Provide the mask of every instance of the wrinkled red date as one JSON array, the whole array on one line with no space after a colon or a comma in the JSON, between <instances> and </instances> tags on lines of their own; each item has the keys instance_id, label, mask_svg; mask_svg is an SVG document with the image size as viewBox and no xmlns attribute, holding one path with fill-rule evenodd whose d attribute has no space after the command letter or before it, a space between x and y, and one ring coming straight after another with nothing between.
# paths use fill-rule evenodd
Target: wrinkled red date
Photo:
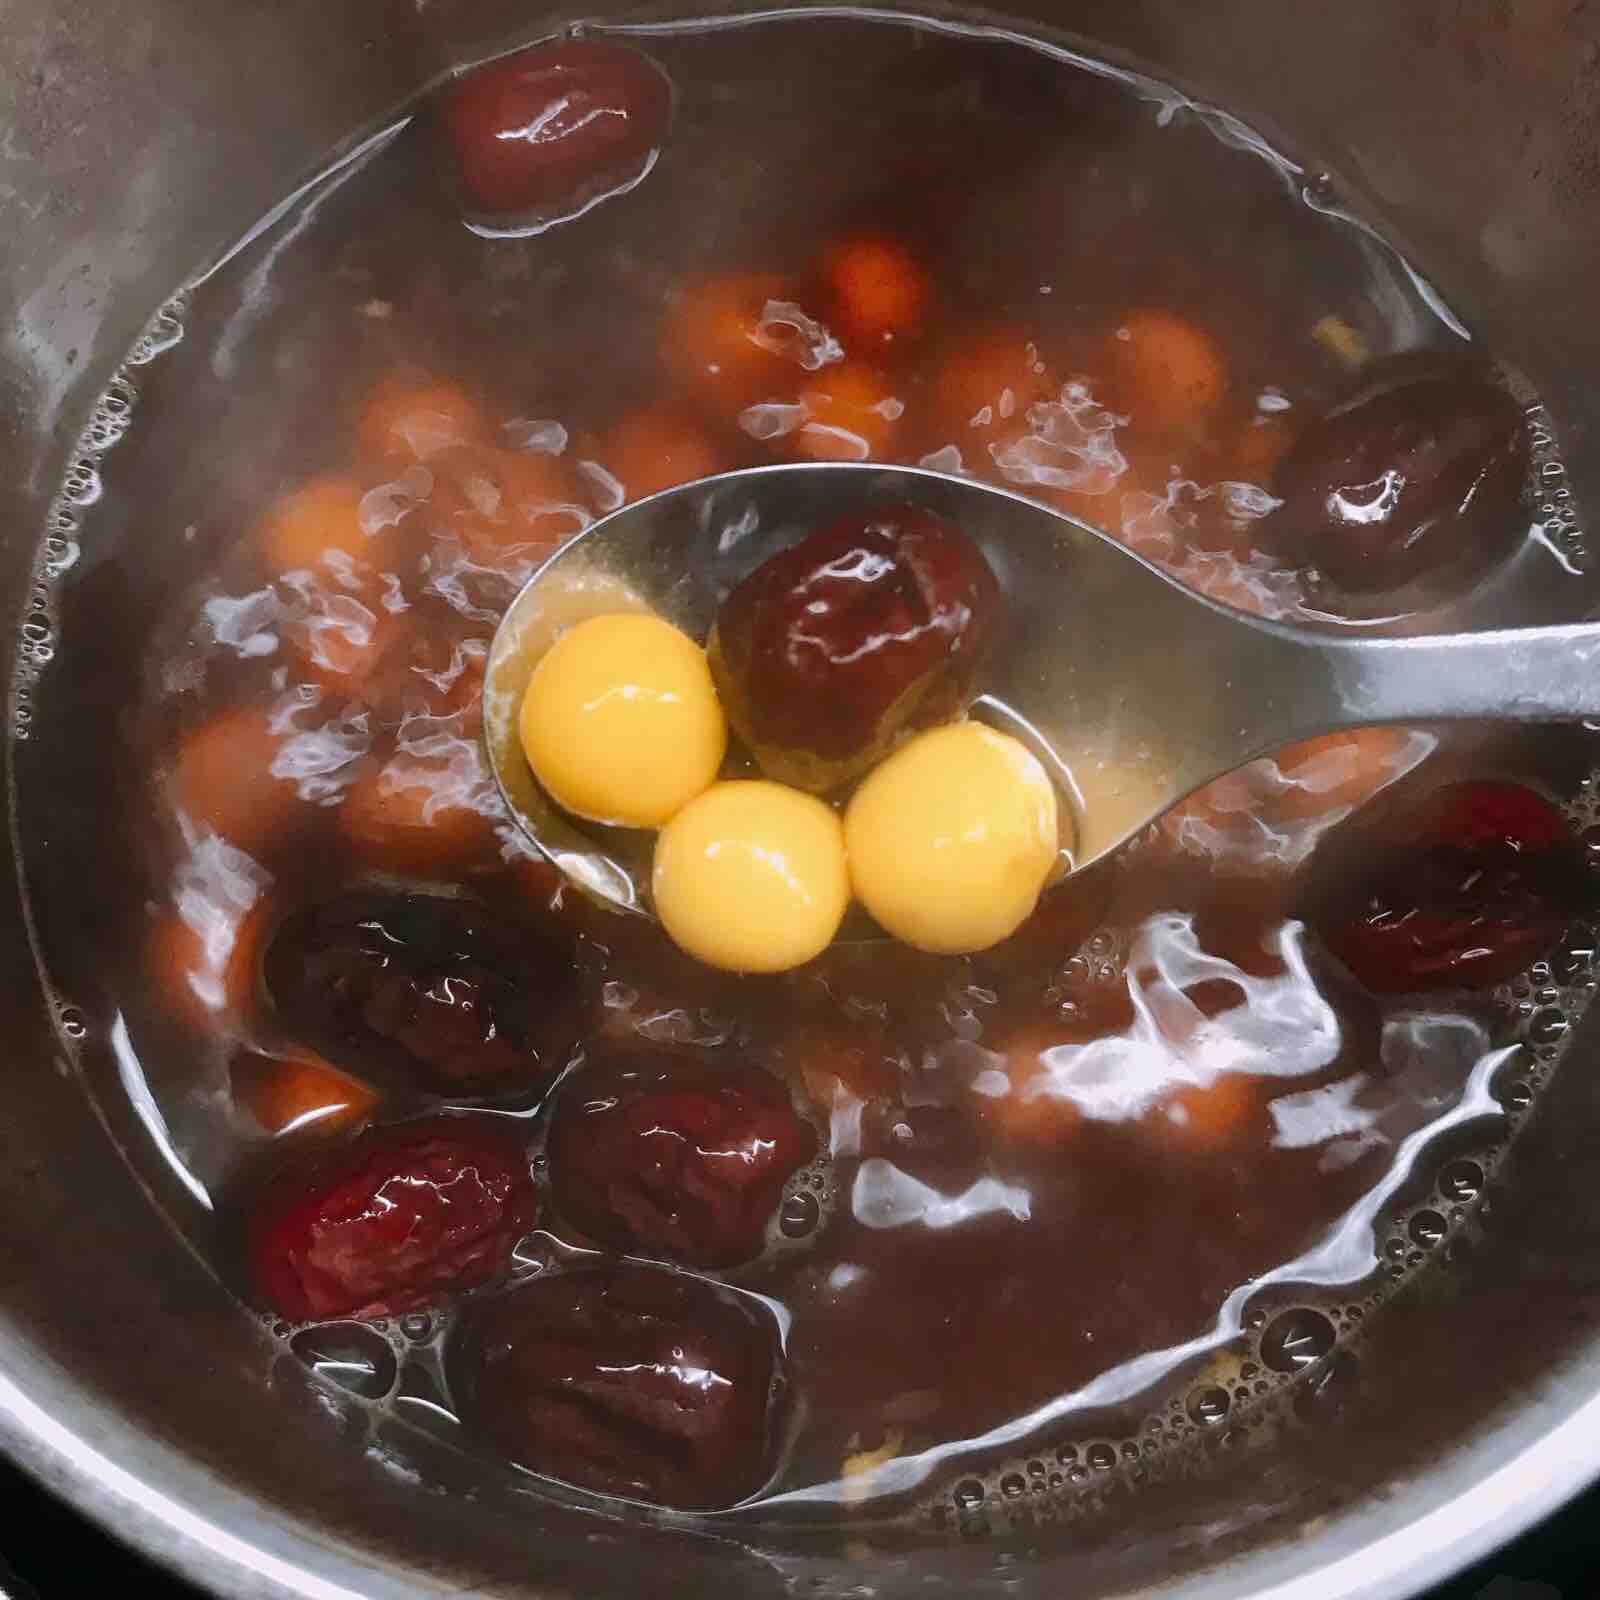
<instances>
[{"instance_id":1,"label":"wrinkled red date","mask_svg":"<svg viewBox=\"0 0 1600 1600\"><path fill-rule=\"evenodd\" d=\"M333 1155L282 1173L265 1189L247 1220L247 1259L254 1292L260 1302L290 1321L386 1316L420 1308L497 1278L506 1270L514 1245L535 1221L535 1194L521 1141L463 1118L442 1117L370 1130Z\"/></svg>"},{"instance_id":2,"label":"wrinkled red date","mask_svg":"<svg viewBox=\"0 0 1600 1600\"><path fill-rule=\"evenodd\" d=\"M671 86L657 65L633 50L605 42L573 42L536 47L489 64L463 78L445 97L443 116L464 188L474 208L486 215L568 214L594 196L638 176L652 152L665 139L672 108Z\"/></svg>"},{"instance_id":3,"label":"wrinkled red date","mask_svg":"<svg viewBox=\"0 0 1600 1600\"><path fill-rule=\"evenodd\" d=\"M1460 987L1483 988L1508 980L1548 951L1566 930L1582 881L1582 866L1561 814L1547 800L1519 784L1473 780L1437 790L1402 829L1400 841L1383 854L1351 894L1338 897L1323 926L1323 940L1370 992L1385 994Z\"/></svg>"},{"instance_id":4,"label":"wrinkled red date","mask_svg":"<svg viewBox=\"0 0 1600 1600\"><path fill-rule=\"evenodd\" d=\"M1357 395L1305 430L1279 466L1275 487L1283 502L1266 526L1268 535L1290 561L1314 566L1339 587L1354 593L1396 588L1431 575L1469 576L1506 556L1527 526L1518 509L1530 461L1527 433L1518 403L1500 387L1476 376L1430 372L1399 361L1387 374L1381 369Z\"/></svg>"},{"instance_id":5,"label":"wrinkled red date","mask_svg":"<svg viewBox=\"0 0 1600 1600\"><path fill-rule=\"evenodd\" d=\"M999 625L1003 605L999 585L978 547L961 531L926 510L893 503L846 516L765 562L730 594L721 607L709 646L711 665L730 720L769 776L821 793L865 772L904 734L955 717L975 694L976 676Z\"/></svg>"},{"instance_id":6,"label":"wrinkled red date","mask_svg":"<svg viewBox=\"0 0 1600 1600\"><path fill-rule=\"evenodd\" d=\"M591 1490L686 1509L732 1505L758 1491L769 1474L779 1360L776 1329L760 1304L704 1281L661 1269L623 1266L546 1276L478 1308L452 1353L453 1387L469 1417L508 1457L533 1470Z\"/></svg>"},{"instance_id":7,"label":"wrinkled red date","mask_svg":"<svg viewBox=\"0 0 1600 1600\"><path fill-rule=\"evenodd\" d=\"M364 891L303 909L288 918L273 938L263 965L267 987L282 1020L333 1059L401 1075L410 1085L442 1091L498 1088L552 1072L562 1065L576 1035L577 967L570 949L535 932L498 921L481 905L454 897Z\"/></svg>"},{"instance_id":8,"label":"wrinkled red date","mask_svg":"<svg viewBox=\"0 0 1600 1600\"><path fill-rule=\"evenodd\" d=\"M796 1113L784 1084L758 1067L709 1063L683 1052L626 1053L593 1061L564 1082L551 1124L548 1149L553 1196L561 1214L585 1233L620 1250L659 1255L678 1262L709 1267L734 1265L761 1252L765 1229L787 1179L816 1153L816 1135Z\"/></svg>"}]
</instances>

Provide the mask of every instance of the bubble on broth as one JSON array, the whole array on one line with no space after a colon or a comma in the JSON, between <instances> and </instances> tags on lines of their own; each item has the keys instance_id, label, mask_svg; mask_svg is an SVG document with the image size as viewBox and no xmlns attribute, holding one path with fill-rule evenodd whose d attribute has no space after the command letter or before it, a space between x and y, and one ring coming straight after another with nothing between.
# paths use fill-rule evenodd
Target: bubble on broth
<instances>
[{"instance_id":1,"label":"bubble on broth","mask_svg":"<svg viewBox=\"0 0 1600 1600\"><path fill-rule=\"evenodd\" d=\"M1264 1328L1260 1341L1261 1358L1270 1370L1285 1375L1297 1373L1319 1360L1331 1350L1336 1339L1334 1326L1324 1312L1311 1308L1296 1308L1279 1314Z\"/></svg>"},{"instance_id":2,"label":"bubble on broth","mask_svg":"<svg viewBox=\"0 0 1600 1600\"><path fill-rule=\"evenodd\" d=\"M791 1195L781 1203L778 1213L778 1226L781 1233L788 1239L800 1239L816 1231L821 1219L821 1209L816 1197L810 1192L803 1189Z\"/></svg>"},{"instance_id":3,"label":"bubble on broth","mask_svg":"<svg viewBox=\"0 0 1600 1600\"><path fill-rule=\"evenodd\" d=\"M365 1400L374 1401L384 1399L393 1388L399 1365L389 1342L369 1325L360 1323L341 1323L308 1328L293 1336L289 1347L320 1381Z\"/></svg>"},{"instance_id":4,"label":"bubble on broth","mask_svg":"<svg viewBox=\"0 0 1600 1600\"><path fill-rule=\"evenodd\" d=\"M184 336L185 326L184 321L190 298L189 290L181 290L168 299L154 315L135 343L126 360L129 366L146 366L178 344Z\"/></svg>"},{"instance_id":5,"label":"bubble on broth","mask_svg":"<svg viewBox=\"0 0 1600 1600\"><path fill-rule=\"evenodd\" d=\"M1189 1393L1184 1402L1185 1411L1191 1421L1200 1426L1209 1428L1223 1425L1228 1419L1232 1402L1229 1391L1223 1386L1214 1384L1196 1388Z\"/></svg>"},{"instance_id":6,"label":"bubble on broth","mask_svg":"<svg viewBox=\"0 0 1600 1600\"><path fill-rule=\"evenodd\" d=\"M1485 1174L1481 1165L1476 1161L1468 1159L1459 1159L1451 1162L1443 1168L1437 1181L1439 1192L1448 1200L1457 1205L1477 1199L1484 1189Z\"/></svg>"},{"instance_id":7,"label":"bubble on broth","mask_svg":"<svg viewBox=\"0 0 1600 1600\"><path fill-rule=\"evenodd\" d=\"M1526 390L1519 394L1529 423L1532 448L1532 503L1538 519L1533 527L1533 537L1550 551L1557 561L1574 576L1585 574L1590 568L1591 552L1577 514L1577 509L1546 405Z\"/></svg>"}]
</instances>

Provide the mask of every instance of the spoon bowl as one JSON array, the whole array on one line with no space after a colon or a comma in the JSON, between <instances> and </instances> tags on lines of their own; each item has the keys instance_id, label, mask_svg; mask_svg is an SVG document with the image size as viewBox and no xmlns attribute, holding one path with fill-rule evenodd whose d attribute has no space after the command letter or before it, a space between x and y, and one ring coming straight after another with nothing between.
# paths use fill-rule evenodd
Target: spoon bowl
<instances>
[{"instance_id":1,"label":"spoon bowl","mask_svg":"<svg viewBox=\"0 0 1600 1600\"><path fill-rule=\"evenodd\" d=\"M812 463L744 469L688 483L615 510L561 548L532 576L507 611L491 644L484 681L485 738L492 767L512 815L539 850L585 891L622 910L649 915L652 834L588 823L561 810L539 785L521 749L516 715L533 666L563 628L608 610L649 610L703 641L727 593L766 560L838 516L887 499L920 505L962 528L979 545L1006 595L1007 613L972 714L1021 739L1046 763L1074 816L1077 838L1065 868L1079 872L1114 850L1180 800L1222 774L1288 743L1353 726L1462 718L1573 719L1600 713L1600 624L1403 638L1355 636L1270 623L1209 600L1086 523L1004 489L924 469L863 463ZM754 775L733 756L729 775Z\"/></svg>"}]
</instances>

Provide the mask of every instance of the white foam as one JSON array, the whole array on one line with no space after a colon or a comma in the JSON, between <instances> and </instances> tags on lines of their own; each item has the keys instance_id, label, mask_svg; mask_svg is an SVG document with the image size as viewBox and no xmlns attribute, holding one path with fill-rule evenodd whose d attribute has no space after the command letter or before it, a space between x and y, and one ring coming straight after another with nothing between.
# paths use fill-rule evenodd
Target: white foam
<instances>
[{"instance_id":1,"label":"white foam","mask_svg":"<svg viewBox=\"0 0 1600 1600\"><path fill-rule=\"evenodd\" d=\"M503 424L503 431L513 448L532 452L559 455L566 450L569 440L568 430L556 420L514 418Z\"/></svg>"},{"instance_id":2,"label":"white foam","mask_svg":"<svg viewBox=\"0 0 1600 1600\"><path fill-rule=\"evenodd\" d=\"M523 546L500 551L487 560L476 559L458 539L438 539L428 562L424 591L438 596L460 614L476 621L496 625L514 596L548 555L548 549Z\"/></svg>"},{"instance_id":3,"label":"white foam","mask_svg":"<svg viewBox=\"0 0 1600 1600\"><path fill-rule=\"evenodd\" d=\"M1226 513L1233 521L1246 522L1262 519L1281 506L1283 502L1260 486L1245 481L1225 480L1217 485Z\"/></svg>"},{"instance_id":4,"label":"white foam","mask_svg":"<svg viewBox=\"0 0 1600 1600\"><path fill-rule=\"evenodd\" d=\"M348 657L332 645L334 640L341 639L352 649L364 650L374 642L377 614L352 595L327 591L310 572L297 571L285 575L284 583L295 590L302 604L289 613L296 627L305 629L310 657L317 665L336 672L348 670Z\"/></svg>"},{"instance_id":5,"label":"white foam","mask_svg":"<svg viewBox=\"0 0 1600 1600\"><path fill-rule=\"evenodd\" d=\"M301 800L324 805L335 803L355 778L357 764L367 753L372 739L367 711L352 706L328 721L313 727L303 727L298 718L316 709L320 697L295 690L280 701L270 721L275 731L289 732L276 752L270 770L272 777L293 782Z\"/></svg>"},{"instance_id":6,"label":"white foam","mask_svg":"<svg viewBox=\"0 0 1600 1600\"><path fill-rule=\"evenodd\" d=\"M591 487L596 508L604 515L617 509L627 501L628 493L625 484L600 463L586 459L578 462L578 470Z\"/></svg>"},{"instance_id":7,"label":"white foam","mask_svg":"<svg viewBox=\"0 0 1600 1600\"><path fill-rule=\"evenodd\" d=\"M810 409L802 403L763 402L746 407L740 414L738 420L741 430L754 439L765 441L784 436L802 427L810 419Z\"/></svg>"},{"instance_id":8,"label":"white foam","mask_svg":"<svg viewBox=\"0 0 1600 1600\"><path fill-rule=\"evenodd\" d=\"M958 446L951 444L942 447L922 457L917 464L922 468L954 475L969 475Z\"/></svg>"},{"instance_id":9,"label":"white foam","mask_svg":"<svg viewBox=\"0 0 1600 1600\"><path fill-rule=\"evenodd\" d=\"M1031 1194L1026 1188L989 1177L979 1179L959 1195L946 1196L882 1158L871 1158L861 1163L852 1186L851 1205L855 1220L874 1230L886 1230L915 1224L935 1230L949 1229L991 1214L1006 1214L1023 1223L1031 1217Z\"/></svg>"},{"instance_id":10,"label":"white foam","mask_svg":"<svg viewBox=\"0 0 1600 1600\"><path fill-rule=\"evenodd\" d=\"M470 661L486 659L488 649L488 641L478 638L469 638L456 642L453 648L451 660L447 667L436 672L414 664L410 669L442 693L451 689L466 670Z\"/></svg>"},{"instance_id":11,"label":"white foam","mask_svg":"<svg viewBox=\"0 0 1600 1600\"><path fill-rule=\"evenodd\" d=\"M282 608L275 592L268 587L240 596L215 595L207 599L202 606L202 613L216 643L231 649L244 658L259 657L275 653L280 643L274 626L282 619Z\"/></svg>"},{"instance_id":12,"label":"white foam","mask_svg":"<svg viewBox=\"0 0 1600 1600\"><path fill-rule=\"evenodd\" d=\"M417 505L428 499L434 488L433 474L425 467L414 463L394 480L375 486L363 495L358 508L358 521L364 535L369 538L398 523Z\"/></svg>"},{"instance_id":13,"label":"white foam","mask_svg":"<svg viewBox=\"0 0 1600 1600\"><path fill-rule=\"evenodd\" d=\"M825 325L810 316L797 304L785 301L767 300L757 325L746 335L751 342L777 356L792 361L806 371L817 371L826 365L843 360L844 348Z\"/></svg>"},{"instance_id":14,"label":"white foam","mask_svg":"<svg viewBox=\"0 0 1600 1600\"><path fill-rule=\"evenodd\" d=\"M1188 549L1180 561L1165 564L1173 576L1216 600L1270 619L1283 619L1303 614L1303 598L1297 573L1279 566L1263 552L1254 552L1244 561L1227 551Z\"/></svg>"},{"instance_id":15,"label":"white foam","mask_svg":"<svg viewBox=\"0 0 1600 1600\"><path fill-rule=\"evenodd\" d=\"M431 824L441 810L467 809L497 819L505 813L479 741L465 734L463 712L450 715L409 714L401 721L396 738L398 756L383 769L379 779L380 793L391 794L410 789L424 789L423 820Z\"/></svg>"},{"instance_id":16,"label":"white foam","mask_svg":"<svg viewBox=\"0 0 1600 1600\"><path fill-rule=\"evenodd\" d=\"M870 458L871 450L869 441L861 435L841 427L814 421L807 421L800 432L828 441L835 459L865 461Z\"/></svg>"},{"instance_id":17,"label":"white foam","mask_svg":"<svg viewBox=\"0 0 1600 1600\"><path fill-rule=\"evenodd\" d=\"M1402 1012L1384 1020L1379 1051L1391 1093L1405 1099L1429 1118L1456 1102L1473 1065L1490 1051L1490 1036L1481 1023L1470 1016L1444 1012Z\"/></svg>"},{"instance_id":18,"label":"white foam","mask_svg":"<svg viewBox=\"0 0 1600 1600\"><path fill-rule=\"evenodd\" d=\"M1337 1014L1320 993L1305 966L1300 923L1286 923L1275 934L1272 952L1285 968L1281 975L1262 978L1200 948L1191 915L1167 911L1148 918L1137 931L1126 967L1126 982L1135 1017L1128 1029L1082 1043L1053 1045L1038 1053L1042 1071L1022 1090L1025 1101L1045 1095L1070 1101L1087 1117L1108 1122L1139 1118L1181 1087L1208 1088L1223 1074L1233 1072L1288 1079L1325 1068L1339 1053L1343 1034ZM1208 1018L1185 992L1202 983L1220 980L1239 988L1242 1003Z\"/></svg>"},{"instance_id":19,"label":"white foam","mask_svg":"<svg viewBox=\"0 0 1600 1600\"><path fill-rule=\"evenodd\" d=\"M220 1010L226 1005L225 974L236 944L240 925L272 882L271 875L248 855L209 830L202 830L182 816L179 823L189 855L174 870L171 893L178 916L199 938L199 961L183 976L190 989L207 1009Z\"/></svg>"},{"instance_id":20,"label":"white foam","mask_svg":"<svg viewBox=\"0 0 1600 1600\"><path fill-rule=\"evenodd\" d=\"M1437 737L1422 730L1406 730L1402 741L1373 764L1370 752L1356 741L1331 742L1322 750L1285 771L1276 758L1259 759L1209 785L1196 800L1163 818L1162 829L1184 851L1234 865L1293 870L1308 859L1324 835L1352 814L1354 809L1416 768L1437 747Z\"/></svg>"},{"instance_id":21,"label":"white foam","mask_svg":"<svg viewBox=\"0 0 1600 1600\"><path fill-rule=\"evenodd\" d=\"M1090 495L1110 493L1129 466L1116 441L1116 429L1128 420L1101 407L1085 384L1076 380L1063 386L1058 400L1030 405L1026 414L1030 431L1017 439L990 446L990 455L1007 482L1030 488L1046 487Z\"/></svg>"},{"instance_id":22,"label":"white foam","mask_svg":"<svg viewBox=\"0 0 1600 1600\"><path fill-rule=\"evenodd\" d=\"M860 1153L862 1123L865 1101L851 1092L840 1079L836 1078L833 1085L829 1114L829 1151L833 1157L855 1156Z\"/></svg>"},{"instance_id":23,"label":"white foam","mask_svg":"<svg viewBox=\"0 0 1600 1600\"><path fill-rule=\"evenodd\" d=\"M322 562L333 574L337 583L346 590L359 591L365 587L365 580L354 557L342 549L330 548L323 552Z\"/></svg>"},{"instance_id":24,"label":"white foam","mask_svg":"<svg viewBox=\"0 0 1600 1600\"><path fill-rule=\"evenodd\" d=\"M398 614L410 608L398 575L386 571L381 576L383 591L380 602L386 611L392 614Z\"/></svg>"},{"instance_id":25,"label":"white foam","mask_svg":"<svg viewBox=\"0 0 1600 1600\"><path fill-rule=\"evenodd\" d=\"M1376 1126L1381 1114L1378 1110L1356 1105L1355 1100L1367 1088L1369 1080L1360 1074L1330 1085L1296 1094L1281 1096L1270 1102L1269 1109L1274 1125L1273 1146L1283 1149L1309 1148L1338 1138L1365 1134Z\"/></svg>"}]
</instances>

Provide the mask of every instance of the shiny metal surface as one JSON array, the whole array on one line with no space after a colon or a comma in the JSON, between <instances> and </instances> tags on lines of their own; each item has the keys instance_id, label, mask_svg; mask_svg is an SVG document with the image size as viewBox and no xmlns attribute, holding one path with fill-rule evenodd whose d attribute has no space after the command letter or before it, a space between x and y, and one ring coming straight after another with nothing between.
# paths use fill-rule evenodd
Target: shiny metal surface
<instances>
[{"instance_id":1,"label":"shiny metal surface","mask_svg":"<svg viewBox=\"0 0 1600 1600\"><path fill-rule=\"evenodd\" d=\"M529 579L503 618L489 651L485 682L485 742L502 794L525 833L574 883L624 910L649 912L651 836L586 824L555 807L532 773L517 736L516 715L532 669L564 624L622 606L647 608L697 639L706 639L725 594L770 557L847 512L885 499L932 509L968 533L981 547L1007 598L1006 622L983 677L986 693L974 713L1025 740L1056 775L1078 821L1072 871L1092 866L1189 793L1245 762L1300 739L1371 724L1486 719L1561 721L1600 715L1600 623L1390 638L1318 632L1271 623L1216 604L1086 523L995 486L918 469L861 463L812 463L746 469L687 484L616 509L570 542Z\"/></svg>"},{"instance_id":2,"label":"shiny metal surface","mask_svg":"<svg viewBox=\"0 0 1600 1600\"><path fill-rule=\"evenodd\" d=\"M38 986L9 858L0 868L0 950L9 1096L0 1128L0 1446L98 1520L221 1595L248 1597L667 1595L1161 1595L1164 1600L1401 1600L1523 1528L1600 1470L1600 1073L1591 1072L1600 1026L1592 1017L1530 1134L1459 1302L1393 1305L1361 1413L1243 1475L1144 1500L1065 1545L1042 1534L1013 1552L987 1542L920 1548L864 1539L850 1548L797 1530L609 1524L501 1481L465 1485L460 1457L376 1439L330 1414L301 1371L274 1367L268 1341L166 1227L97 1117ZM327 158L450 63L545 33L562 17L512 0L350 1L9 0L0 48L0 596L18 618L45 514L91 404L150 314L180 281ZM1325 168L1544 394L1567 453L1562 490L1590 508L1600 502L1600 324L1591 313L1600 252L1600 13L1568 0L1350 0L1339 6L1283 6L1280 1L1018 0L1007 9L1021 25L1071 28L1090 50L1127 56L1260 128L1310 175Z\"/></svg>"}]
</instances>

